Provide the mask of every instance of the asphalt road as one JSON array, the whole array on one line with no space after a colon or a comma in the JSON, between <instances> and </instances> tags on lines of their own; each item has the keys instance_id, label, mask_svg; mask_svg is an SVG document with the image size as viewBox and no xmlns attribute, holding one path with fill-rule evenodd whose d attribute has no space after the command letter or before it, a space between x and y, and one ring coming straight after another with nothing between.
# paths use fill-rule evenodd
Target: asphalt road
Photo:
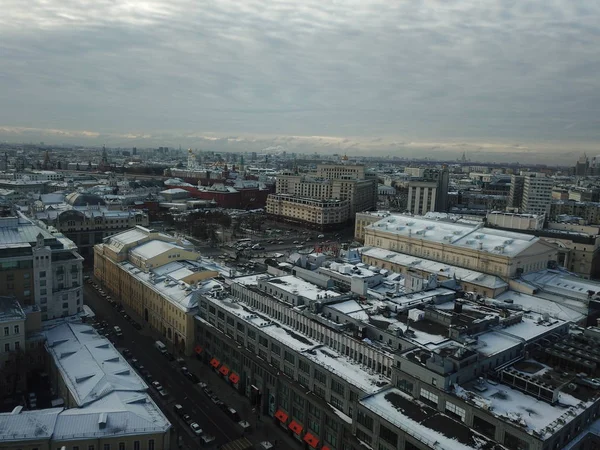
<instances>
[{"instance_id":1,"label":"asphalt road","mask_svg":"<svg viewBox=\"0 0 600 450\"><path fill-rule=\"evenodd\" d=\"M183 375L174 361L170 362L154 348L155 339L145 330L138 331L114 308L103 298L97 292L91 285L86 283L84 290L84 303L93 309L98 321L106 320L111 327L116 325L120 327L123 333L123 338L110 337L118 349L128 348L135 358L150 372L154 380L158 381L165 387L169 394L167 398L159 397L154 388L150 387L149 392L176 429L178 435L182 436L184 445L190 448L198 448L200 444L199 438L194 435L188 425L183 422L173 411L173 405L177 403L181 404L186 412L206 432L216 437L215 442L206 448L214 448L240 436L241 430L238 425L234 422L206 396L202 390ZM174 444L177 438L174 434L171 439ZM202 380L202 373L195 374ZM176 449L176 444L171 446Z\"/></svg>"}]
</instances>

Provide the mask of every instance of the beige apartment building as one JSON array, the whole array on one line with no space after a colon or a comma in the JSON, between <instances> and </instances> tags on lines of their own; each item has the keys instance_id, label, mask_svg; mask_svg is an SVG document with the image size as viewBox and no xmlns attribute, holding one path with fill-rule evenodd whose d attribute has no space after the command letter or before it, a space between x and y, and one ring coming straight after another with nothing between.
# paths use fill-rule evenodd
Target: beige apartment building
<instances>
[{"instance_id":1,"label":"beige apartment building","mask_svg":"<svg viewBox=\"0 0 600 450\"><path fill-rule=\"evenodd\" d=\"M132 309L150 326L163 334L167 344L171 345L174 351L191 354L193 349L193 317L197 310L197 297L208 280L218 275L217 271L199 261L200 255L191 249L191 244L176 238L141 227L137 227L108 238L101 244L95 245L94 275L115 299Z\"/></svg>"},{"instance_id":2,"label":"beige apartment building","mask_svg":"<svg viewBox=\"0 0 600 450\"><path fill-rule=\"evenodd\" d=\"M498 276L507 279L527 273L541 270L556 262L558 253L555 245L545 242L534 236L483 227L479 225L450 222L428 219L423 217L402 215L392 215L365 227L365 244L406 254L446 263L456 266Z\"/></svg>"},{"instance_id":3,"label":"beige apartment building","mask_svg":"<svg viewBox=\"0 0 600 450\"><path fill-rule=\"evenodd\" d=\"M352 218L356 212L373 209L377 201L377 179L366 173L363 165L335 165L319 164L315 173L301 175L290 173L277 176L276 187L276 194L287 194L299 197L326 200L336 199L341 200L348 200L350 204L350 214Z\"/></svg>"},{"instance_id":4,"label":"beige apartment building","mask_svg":"<svg viewBox=\"0 0 600 450\"><path fill-rule=\"evenodd\" d=\"M297 197L287 194L273 194L268 196L266 209L268 215L282 218L286 221L307 224L315 228L324 230L333 228L343 224L349 220L350 216L350 205L349 200L324 200L301 197Z\"/></svg>"}]
</instances>

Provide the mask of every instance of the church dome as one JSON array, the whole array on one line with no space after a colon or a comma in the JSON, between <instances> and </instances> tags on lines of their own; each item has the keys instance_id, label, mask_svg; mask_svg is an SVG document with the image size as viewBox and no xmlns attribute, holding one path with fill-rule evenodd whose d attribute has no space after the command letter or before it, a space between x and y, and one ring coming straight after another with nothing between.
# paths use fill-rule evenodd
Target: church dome
<instances>
[{"instance_id":1,"label":"church dome","mask_svg":"<svg viewBox=\"0 0 600 450\"><path fill-rule=\"evenodd\" d=\"M93 206L102 205L106 205L106 202L100 197L93 194L76 192L68 195L66 198L66 202L72 206L86 206L88 205Z\"/></svg>"}]
</instances>

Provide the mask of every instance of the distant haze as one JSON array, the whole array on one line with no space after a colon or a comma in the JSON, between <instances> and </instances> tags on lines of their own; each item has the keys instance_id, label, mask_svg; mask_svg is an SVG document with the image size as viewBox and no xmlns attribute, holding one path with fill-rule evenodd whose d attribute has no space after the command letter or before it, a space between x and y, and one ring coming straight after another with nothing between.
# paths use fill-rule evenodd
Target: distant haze
<instances>
[{"instance_id":1,"label":"distant haze","mask_svg":"<svg viewBox=\"0 0 600 450\"><path fill-rule=\"evenodd\" d=\"M600 2L585 0L486 0L349 0L341 1L293 0L215 0L211 1L101 0L3 0L0 21L0 140L15 142L79 143L83 145L138 146L179 146L219 150L284 149L288 151L458 158L464 150L471 160L537 162L553 164L574 162L581 152L600 153Z\"/></svg>"}]
</instances>

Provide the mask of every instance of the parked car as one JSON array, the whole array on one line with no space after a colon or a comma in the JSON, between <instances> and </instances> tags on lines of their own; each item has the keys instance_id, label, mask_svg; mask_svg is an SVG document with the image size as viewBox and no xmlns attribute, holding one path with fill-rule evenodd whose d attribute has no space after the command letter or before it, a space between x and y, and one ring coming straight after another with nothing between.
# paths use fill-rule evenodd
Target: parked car
<instances>
[{"instance_id":1,"label":"parked car","mask_svg":"<svg viewBox=\"0 0 600 450\"><path fill-rule=\"evenodd\" d=\"M201 441L203 445L208 445L214 442L215 440L215 436L207 434L203 434L200 438Z\"/></svg>"},{"instance_id":2,"label":"parked car","mask_svg":"<svg viewBox=\"0 0 600 450\"><path fill-rule=\"evenodd\" d=\"M179 357L179 358L176 359L177 364L182 367L184 367L186 364L186 362L184 358Z\"/></svg>"},{"instance_id":3,"label":"parked car","mask_svg":"<svg viewBox=\"0 0 600 450\"><path fill-rule=\"evenodd\" d=\"M175 361L175 359L174 355L170 352L167 351L164 355L170 362Z\"/></svg>"},{"instance_id":4,"label":"parked car","mask_svg":"<svg viewBox=\"0 0 600 450\"><path fill-rule=\"evenodd\" d=\"M200 427L196 422L192 422L190 425L190 427L196 436L201 436L203 432L203 431Z\"/></svg>"},{"instance_id":5,"label":"parked car","mask_svg":"<svg viewBox=\"0 0 600 450\"><path fill-rule=\"evenodd\" d=\"M194 374L193 373L188 371L186 374L186 376L191 382L195 384L199 382L200 381L198 377Z\"/></svg>"},{"instance_id":6,"label":"parked car","mask_svg":"<svg viewBox=\"0 0 600 450\"><path fill-rule=\"evenodd\" d=\"M181 417L184 415L184 410L182 405L180 404L175 404L173 407L174 410L177 415Z\"/></svg>"},{"instance_id":7,"label":"parked car","mask_svg":"<svg viewBox=\"0 0 600 450\"><path fill-rule=\"evenodd\" d=\"M153 387L158 391L162 390L163 388L163 386L157 381L153 381L152 384Z\"/></svg>"},{"instance_id":8,"label":"parked car","mask_svg":"<svg viewBox=\"0 0 600 450\"><path fill-rule=\"evenodd\" d=\"M188 424L192 423L192 419L188 414L184 414L182 417L182 418L186 424Z\"/></svg>"},{"instance_id":9,"label":"parked car","mask_svg":"<svg viewBox=\"0 0 600 450\"><path fill-rule=\"evenodd\" d=\"M138 331L142 329L142 325L136 322L132 322L132 326L137 330L138 330Z\"/></svg>"},{"instance_id":10,"label":"parked car","mask_svg":"<svg viewBox=\"0 0 600 450\"><path fill-rule=\"evenodd\" d=\"M125 348L122 351L123 356L128 359L132 357L132 354L130 350Z\"/></svg>"},{"instance_id":11,"label":"parked car","mask_svg":"<svg viewBox=\"0 0 600 450\"><path fill-rule=\"evenodd\" d=\"M163 388L164 389L159 390L158 393L162 398L164 398L168 397L168 392L167 390Z\"/></svg>"}]
</instances>

